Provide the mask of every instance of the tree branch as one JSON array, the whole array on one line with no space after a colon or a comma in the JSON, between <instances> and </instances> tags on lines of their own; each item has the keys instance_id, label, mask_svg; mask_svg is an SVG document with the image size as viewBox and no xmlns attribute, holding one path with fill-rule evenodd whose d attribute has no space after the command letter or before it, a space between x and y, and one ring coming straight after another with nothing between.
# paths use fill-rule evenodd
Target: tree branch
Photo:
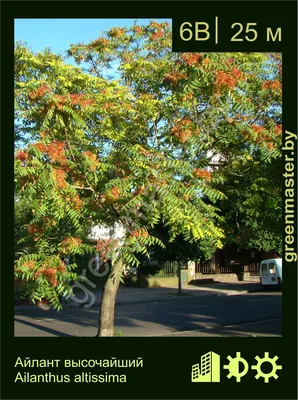
<instances>
[{"instance_id":1,"label":"tree branch","mask_svg":"<svg viewBox=\"0 0 298 400\"><path fill-rule=\"evenodd\" d=\"M68 120L65 120L65 127L64 131L65 131L66 142L70 151L73 161L75 162L76 160L72 150L72 147L71 147L68 135Z\"/></svg>"},{"instance_id":2,"label":"tree branch","mask_svg":"<svg viewBox=\"0 0 298 400\"><path fill-rule=\"evenodd\" d=\"M92 187L88 187L80 186L71 185L72 188L85 190L89 190L93 192L93 193L95 192L93 188Z\"/></svg>"}]
</instances>

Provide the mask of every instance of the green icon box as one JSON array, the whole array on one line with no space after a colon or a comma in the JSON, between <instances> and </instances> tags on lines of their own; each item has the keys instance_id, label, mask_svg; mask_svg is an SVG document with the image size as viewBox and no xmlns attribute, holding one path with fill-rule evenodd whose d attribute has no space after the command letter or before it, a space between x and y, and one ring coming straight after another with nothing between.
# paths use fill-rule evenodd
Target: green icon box
<instances>
[{"instance_id":1,"label":"green icon box","mask_svg":"<svg viewBox=\"0 0 298 400\"><path fill-rule=\"evenodd\" d=\"M206 382L211 383L216 382L220 382L220 356L214 352L211 351L201 356L201 362L196 364L192 365L191 380L192 383L199 383ZM263 378L265 383L269 383L270 378L278 379L277 370L283 369L281 365L277 365L278 356L271 358L269 356L269 352L265 352L263 359L256 355L255 359L258 363L250 368L257 371L255 379ZM236 352L236 357L232 358L229 354L228 358L229 364L222 366L229 371L227 378L235 377L237 383L241 382L241 378L245 376L249 369L248 362L241 356L241 352ZM262 363L267 362L271 364L272 368L270 372L266 373L262 371ZM241 373L239 367L241 363L243 367Z\"/></svg>"}]
</instances>

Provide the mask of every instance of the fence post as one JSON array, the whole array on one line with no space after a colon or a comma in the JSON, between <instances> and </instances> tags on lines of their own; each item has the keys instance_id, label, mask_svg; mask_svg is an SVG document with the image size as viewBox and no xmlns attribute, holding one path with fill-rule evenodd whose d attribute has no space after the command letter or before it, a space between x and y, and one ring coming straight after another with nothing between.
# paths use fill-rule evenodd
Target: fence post
<instances>
[{"instance_id":1,"label":"fence post","mask_svg":"<svg viewBox=\"0 0 298 400\"><path fill-rule=\"evenodd\" d=\"M140 288L140 270L142 263L140 263L140 264L137 268L137 287Z\"/></svg>"},{"instance_id":2,"label":"fence post","mask_svg":"<svg viewBox=\"0 0 298 400\"><path fill-rule=\"evenodd\" d=\"M195 276L196 272L196 263L193 261L188 261L187 265L188 267L188 282L189 282L195 279L196 275Z\"/></svg>"},{"instance_id":3,"label":"fence post","mask_svg":"<svg viewBox=\"0 0 298 400\"><path fill-rule=\"evenodd\" d=\"M181 272L181 263L182 262L178 261L178 293L180 296L182 288Z\"/></svg>"}]
</instances>

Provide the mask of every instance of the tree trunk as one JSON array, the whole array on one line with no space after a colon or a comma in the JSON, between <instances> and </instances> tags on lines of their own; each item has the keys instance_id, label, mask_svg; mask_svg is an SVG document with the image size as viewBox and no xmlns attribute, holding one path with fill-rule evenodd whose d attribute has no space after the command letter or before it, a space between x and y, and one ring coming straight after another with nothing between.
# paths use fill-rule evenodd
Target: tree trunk
<instances>
[{"instance_id":1,"label":"tree trunk","mask_svg":"<svg viewBox=\"0 0 298 400\"><path fill-rule=\"evenodd\" d=\"M114 326L115 304L117 291L119 287L120 282L118 277L122 270L122 262L114 263L113 271L108 278L106 283L105 283L102 295L100 309L99 326L97 336L104 337L109 337L114 336Z\"/></svg>"}]
</instances>

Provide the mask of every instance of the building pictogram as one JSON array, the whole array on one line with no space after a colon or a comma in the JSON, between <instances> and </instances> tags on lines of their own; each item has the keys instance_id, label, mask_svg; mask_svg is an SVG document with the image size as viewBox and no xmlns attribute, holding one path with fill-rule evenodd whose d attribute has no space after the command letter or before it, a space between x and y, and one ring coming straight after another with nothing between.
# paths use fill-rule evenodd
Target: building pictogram
<instances>
[{"instance_id":1,"label":"building pictogram","mask_svg":"<svg viewBox=\"0 0 298 400\"><path fill-rule=\"evenodd\" d=\"M220 382L220 356L213 352L209 352L201 356L201 362L192 366L192 371L191 382Z\"/></svg>"}]
</instances>

